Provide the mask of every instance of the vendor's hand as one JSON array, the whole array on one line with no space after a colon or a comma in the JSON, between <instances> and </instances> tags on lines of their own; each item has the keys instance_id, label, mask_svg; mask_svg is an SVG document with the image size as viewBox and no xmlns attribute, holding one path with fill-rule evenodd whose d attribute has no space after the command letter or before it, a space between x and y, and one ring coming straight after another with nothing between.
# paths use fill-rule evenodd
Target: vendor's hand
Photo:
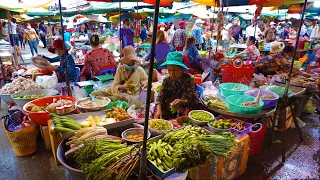
<instances>
[{"instance_id":1,"label":"vendor's hand","mask_svg":"<svg viewBox=\"0 0 320 180\"><path fill-rule=\"evenodd\" d=\"M41 54L37 54L37 57L41 57L42 59L43 55Z\"/></svg>"},{"instance_id":2,"label":"vendor's hand","mask_svg":"<svg viewBox=\"0 0 320 180\"><path fill-rule=\"evenodd\" d=\"M182 106L187 102L185 100L179 99L175 99L171 104L174 106Z\"/></svg>"},{"instance_id":3,"label":"vendor's hand","mask_svg":"<svg viewBox=\"0 0 320 180\"><path fill-rule=\"evenodd\" d=\"M56 66L49 64L47 67L47 69L51 71L54 71L58 68Z\"/></svg>"},{"instance_id":4,"label":"vendor's hand","mask_svg":"<svg viewBox=\"0 0 320 180\"><path fill-rule=\"evenodd\" d=\"M141 87L141 88L146 89L147 89L148 85L148 81L144 82Z\"/></svg>"},{"instance_id":5,"label":"vendor's hand","mask_svg":"<svg viewBox=\"0 0 320 180\"><path fill-rule=\"evenodd\" d=\"M161 110L157 110L156 114L154 116L155 119L162 119L162 111Z\"/></svg>"},{"instance_id":6,"label":"vendor's hand","mask_svg":"<svg viewBox=\"0 0 320 180\"><path fill-rule=\"evenodd\" d=\"M129 88L125 85L120 85L118 88L119 91L127 90Z\"/></svg>"}]
</instances>

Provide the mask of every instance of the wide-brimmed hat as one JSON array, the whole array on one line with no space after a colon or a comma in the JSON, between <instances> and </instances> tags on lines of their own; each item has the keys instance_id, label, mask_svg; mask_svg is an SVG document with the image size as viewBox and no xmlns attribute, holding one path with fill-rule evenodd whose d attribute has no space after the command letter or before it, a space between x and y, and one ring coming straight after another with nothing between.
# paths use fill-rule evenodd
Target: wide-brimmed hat
<instances>
[{"instance_id":1,"label":"wide-brimmed hat","mask_svg":"<svg viewBox=\"0 0 320 180\"><path fill-rule=\"evenodd\" d=\"M186 21L183 21L179 22L179 24L180 27L184 27L188 24L187 23Z\"/></svg>"},{"instance_id":2,"label":"wide-brimmed hat","mask_svg":"<svg viewBox=\"0 0 320 180\"><path fill-rule=\"evenodd\" d=\"M58 49L63 49L64 44L62 39L58 38L59 39L56 39L53 41L53 45L52 46L48 48L48 51L52 53L55 53L55 50Z\"/></svg>"},{"instance_id":3,"label":"wide-brimmed hat","mask_svg":"<svg viewBox=\"0 0 320 180\"><path fill-rule=\"evenodd\" d=\"M132 61L137 61L137 57L135 53L135 50L133 46L127 46L123 48L122 53L123 51L123 57L118 61L122 64L128 64Z\"/></svg>"},{"instance_id":4,"label":"wide-brimmed hat","mask_svg":"<svg viewBox=\"0 0 320 180\"><path fill-rule=\"evenodd\" d=\"M195 24L203 24L205 21L200 20L202 19L197 19L195 22Z\"/></svg>"},{"instance_id":5,"label":"wide-brimmed hat","mask_svg":"<svg viewBox=\"0 0 320 180\"><path fill-rule=\"evenodd\" d=\"M180 52L174 51L176 52L169 52L166 58L166 62L162 63L161 66L173 65L182 67L183 68L188 70L189 68L184 64L183 63L183 54Z\"/></svg>"},{"instance_id":6,"label":"wide-brimmed hat","mask_svg":"<svg viewBox=\"0 0 320 180\"><path fill-rule=\"evenodd\" d=\"M281 50L283 50L285 46L284 43L275 41L271 43L270 46L270 52L273 53L278 53L283 51Z\"/></svg>"}]
</instances>

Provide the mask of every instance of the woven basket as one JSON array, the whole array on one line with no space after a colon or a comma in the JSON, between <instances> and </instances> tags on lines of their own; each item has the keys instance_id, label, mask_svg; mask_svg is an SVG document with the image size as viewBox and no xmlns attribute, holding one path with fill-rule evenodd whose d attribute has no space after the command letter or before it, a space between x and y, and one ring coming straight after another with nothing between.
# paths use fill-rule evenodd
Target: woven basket
<instances>
[{"instance_id":1,"label":"woven basket","mask_svg":"<svg viewBox=\"0 0 320 180\"><path fill-rule=\"evenodd\" d=\"M6 129L4 122L4 120L2 120L3 127L5 130L11 145L13 149L17 156L26 156L31 154L35 152L37 148L37 140L36 142L37 132L35 126L35 125L31 120L31 125L28 127L26 127L21 130L15 132L11 132Z\"/></svg>"}]
</instances>

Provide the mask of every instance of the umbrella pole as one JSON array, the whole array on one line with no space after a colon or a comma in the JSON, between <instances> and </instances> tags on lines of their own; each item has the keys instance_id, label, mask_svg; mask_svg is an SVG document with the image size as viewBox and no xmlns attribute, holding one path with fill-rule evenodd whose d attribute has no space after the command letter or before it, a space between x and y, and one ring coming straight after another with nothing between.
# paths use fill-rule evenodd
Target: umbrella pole
<instances>
[{"instance_id":1,"label":"umbrella pole","mask_svg":"<svg viewBox=\"0 0 320 180\"><path fill-rule=\"evenodd\" d=\"M123 57L121 56L122 48L122 41L123 41L121 37L122 37L121 34L122 36L121 30L121 26L122 28L121 23L121 0L119 0L119 33L120 47L120 57Z\"/></svg>"},{"instance_id":2,"label":"umbrella pole","mask_svg":"<svg viewBox=\"0 0 320 180\"><path fill-rule=\"evenodd\" d=\"M146 102L144 130L144 134L143 145L141 152L140 164L139 179L146 179L146 167L147 163L146 150L147 137L148 127L149 113L150 105L150 101L152 82L153 66L154 62L153 60L155 55L156 37L157 32L158 20L159 12L160 0L156 0L154 16L153 30L152 39L151 53L149 71L148 78L147 97Z\"/></svg>"},{"instance_id":3,"label":"umbrella pole","mask_svg":"<svg viewBox=\"0 0 320 180\"><path fill-rule=\"evenodd\" d=\"M288 80L287 78L286 83L284 97L285 103L287 100L288 96L288 92L290 84L290 81L292 74L294 63L294 61L296 57L296 55L298 44L301 31L301 29L302 25L305 12L307 1L308 3L308 0L304 0L303 8L301 16L301 18L298 30L296 37L296 42L294 52L293 58L291 63L290 70L288 76Z\"/></svg>"},{"instance_id":4,"label":"umbrella pole","mask_svg":"<svg viewBox=\"0 0 320 180\"><path fill-rule=\"evenodd\" d=\"M72 95L71 92L69 79L68 74L68 65L66 59L66 48L64 44L63 48L64 56L63 54L63 59L62 63L64 64L65 70L66 87L67 87L68 96L71 96ZM62 41L65 42L64 35L64 29L62 15L61 0L59 0L59 9L60 17L61 29Z\"/></svg>"}]
</instances>

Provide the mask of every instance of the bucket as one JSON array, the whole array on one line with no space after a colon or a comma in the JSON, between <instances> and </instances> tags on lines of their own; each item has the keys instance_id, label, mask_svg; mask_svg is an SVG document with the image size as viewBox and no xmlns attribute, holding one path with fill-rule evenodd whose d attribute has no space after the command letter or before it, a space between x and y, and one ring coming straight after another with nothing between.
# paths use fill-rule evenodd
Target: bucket
<instances>
[{"instance_id":1,"label":"bucket","mask_svg":"<svg viewBox=\"0 0 320 180\"><path fill-rule=\"evenodd\" d=\"M20 130L19 131L11 132L7 130L3 119L2 121L3 127L5 130L11 145L14 151L17 156L27 156L35 152L37 148L37 140L36 142L37 132L35 126L35 125L32 120L31 123L31 125Z\"/></svg>"},{"instance_id":2,"label":"bucket","mask_svg":"<svg viewBox=\"0 0 320 180\"><path fill-rule=\"evenodd\" d=\"M197 85L201 85L202 75L200 74L195 74L194 77L194 81Z\"/></svg>"},{"instance_id":3,"label":"bucket","mask_svg":"<svg viewBox=\"0 0 320 180\"><path fill-rule=\"evenodd\" d=\"M258 154L261 150L263 144L264 138L267 128L266 126L260 123L257 123L253 125L250 131L250 145L249 156L256 154ZM259 129L255 129L256 127L260 127Z\"/></svg>"}]
</instances>

